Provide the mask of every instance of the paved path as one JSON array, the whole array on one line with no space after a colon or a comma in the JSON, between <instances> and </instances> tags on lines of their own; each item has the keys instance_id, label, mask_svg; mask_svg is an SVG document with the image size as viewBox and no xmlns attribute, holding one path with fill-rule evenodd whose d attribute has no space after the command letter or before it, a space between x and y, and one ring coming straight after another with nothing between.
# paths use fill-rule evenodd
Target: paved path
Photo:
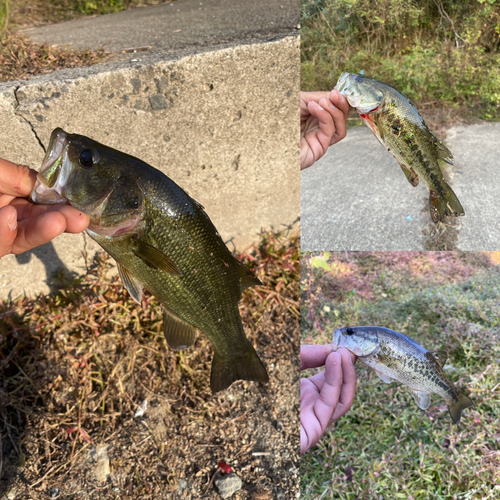
<instances>
[{"instance_id":1,"label":"paved path","mask_svg":"<svg viewBox=\"0 0 500 500\"><path fill-rule=\"evenodd\" d=\"M432 248L453 232L452 247L463 250L495 250L500 248L500 123L456 127L449 130L446 141L455 158L455 165L449 169L451 184L462 204L466 214L458 220L456 228L448 228L430 244L429 235L435 228L429 217L427 186L422 181L416 189L410 185L396 161L378 142L368 128L362 127L348 131L346 139L334 146L318 163L301 173L301 200L302 250L419 250Z\"/></svg>"},{"instance_id":2,"label":"paved path","mask_svg":"<svg viewBox=\"0 0 500 500\"><path fill-rule=\"evenodd\" d=\"M300 6L299 0L181 0L171 3L151 7L127 10L119 13L91 18L84 18L63 23L23 30L26 35L36 41L52 44L71 44L69 48L80 49L97 49L102 47L111 52L120 53L125 49L152 46L148 52L139 52L143 54L209 46L272 35L280 35L297 29L299 24Z\"/></svg>"}]
</instances>

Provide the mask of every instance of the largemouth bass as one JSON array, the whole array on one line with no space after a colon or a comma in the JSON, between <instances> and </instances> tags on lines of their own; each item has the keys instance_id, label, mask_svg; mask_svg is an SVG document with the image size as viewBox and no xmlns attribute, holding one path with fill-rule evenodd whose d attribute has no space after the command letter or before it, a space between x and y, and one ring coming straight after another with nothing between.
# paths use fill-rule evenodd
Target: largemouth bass
<instances>
[{"instance_id":1,"label":"largemouth bass","mask_svg":"<svg viewBox=\"0 0 500 500\"><path fill-rule=\"evenodd\" d=\"M456 195L444 179L440 165L442 161L452 164L452 155L448 148L431 132L415 107L409 100L396 90L388 85L378 81L361 75L343 72L335 87L348 101L351 106L355 108L365 124L369 127L382 145L396 158L408 180L415 187L419 184L419 175L426 183L430 191L430 215L434 222L443 221L446 216L463 216L464 211Z\"/></svg>"},{"instance_id":2,"label":"largemouth bass","mask_svg":"<svg viewBox=\"0 0 500 500\"><path fill-rule=\"evenodd\" d=\"M421 409L426 410L430 405L431 393L436 394L444 399L448 407L453 422L458 425L463 409L473 406L473 402L451 383L444 374L443 367L446 361L446 356L438 353L428 351L412 339L401 333L383 327L363 326L334 329L333 348L344 347L359 357L360 361L373 368L380 379L387 383L396 380L408 386L417 404Z\"/></svg>"},{"instance_id":3,"label":"largemouth bass","mask_svg":"<svg viewBox=\"0 0 500 500\"><path fill-rule=\"evenodd\" d=\"M193 344L198 330L208 336L214 347L210 385L213 392L225 389L233 382L240 379L267 382L269 377L263 364L245 335L238 308L238 303L244 289L261 283L254 274L233 257L201 205L189 196L177 185L161 172L138 159L103 145L82 135L68 134L58 127L52 133L48 149L31 196L32 201L43 204L68 203L90 216L90 224L87 233L116 260L121 280L135 301L142 303L143 288L156 297L163 306L165 339L171 348L183 348Z\"/></svg>"}]
</instances>

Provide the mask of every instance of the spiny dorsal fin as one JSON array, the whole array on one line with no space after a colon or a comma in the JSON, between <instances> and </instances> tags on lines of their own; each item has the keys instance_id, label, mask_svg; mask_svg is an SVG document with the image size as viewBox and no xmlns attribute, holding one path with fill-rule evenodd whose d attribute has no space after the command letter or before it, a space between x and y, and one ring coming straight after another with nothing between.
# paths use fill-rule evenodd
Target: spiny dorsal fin
<instances>
[{"instance_id":1,"label":"spiny dorsal fin","mask_svg":"<svg viewBox=\"0 0 500 500\"><path fill-rule=\"evenodd\" d=\"M186 348L190 346L195 342L197 335L197 329L181 320L175 315L171 313L163 306L164 332L165 338L169 347L172 349L178 349L178 350Z\"/></svg>"},{"instance_id":2,"label":"spiny dorsal fin","mask_svg":"<svg viewBox=\"0 0 500 500\"><path fill-rule=\"evenodd\" d=\"M143 285L135 278L130 274L130 272L119 263L117 262L118 271L122 281L125 287L128 291L133 299L140 304L142 303Z\"/></svg>"},{"instance_id":3,"label":"spiny dorsal fin","mask_svg":"<svg viewBox=\"0 0 500 500\"><path fill-rule=\"evenodd\" d=\"M182 274L177 266L169 257L159 250L141 240L140 236L133 236L133 244L131 248L135 255L142 259L149 266L163 271L169 274L177 276Z\"/></svg>"}]
</instances>

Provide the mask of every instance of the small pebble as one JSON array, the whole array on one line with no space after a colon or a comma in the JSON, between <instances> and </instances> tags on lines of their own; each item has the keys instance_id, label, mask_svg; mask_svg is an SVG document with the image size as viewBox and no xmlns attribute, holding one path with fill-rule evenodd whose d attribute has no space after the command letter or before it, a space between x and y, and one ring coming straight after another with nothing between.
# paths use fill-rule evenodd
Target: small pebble
<instances>
[{"instance_id":1,"label":"small pebble","mask_svg":"<svg viewBox=\"0 0 500 500\"><path fill-rule=\"evenodd\" d=\"M215 480L215 484L219 491L220 496L224 499L232 498L231 497L234 493L242 488L242 481L240 477L234 473L230 473L230 474L219 479Z\"/></svg>"}]
</instances>

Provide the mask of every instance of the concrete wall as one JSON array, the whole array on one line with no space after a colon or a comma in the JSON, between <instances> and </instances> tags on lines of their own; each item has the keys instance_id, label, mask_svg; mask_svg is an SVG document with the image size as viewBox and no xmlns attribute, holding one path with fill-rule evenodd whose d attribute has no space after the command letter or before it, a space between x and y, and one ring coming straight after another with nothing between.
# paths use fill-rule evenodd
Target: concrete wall
<instances>
[{"instance_id":1,"label":"concrete wall","mask_svg":"<svg viewBox=\"0 0 500 500\"><path fill-rule=\"evenodd\" d=\"M271 40L230 47L213 48L200 53L159 56L144 63L123 62L58 72L25 82L12 82L0 85L0 157L39 168L52 130L58 126L71 133L80 133L140 158L163 171L202 204L225 240L229 240L240 250L257 241L260 229L290 225L299 216L299 39L295 34ZM97 246L85 235L63 235L49 244L19 256L10 255L0 260L0 298L50 291L53 272L61 268L80 274L85 272L84 246L93 253Z\"/></svg>"}]
</instances>

